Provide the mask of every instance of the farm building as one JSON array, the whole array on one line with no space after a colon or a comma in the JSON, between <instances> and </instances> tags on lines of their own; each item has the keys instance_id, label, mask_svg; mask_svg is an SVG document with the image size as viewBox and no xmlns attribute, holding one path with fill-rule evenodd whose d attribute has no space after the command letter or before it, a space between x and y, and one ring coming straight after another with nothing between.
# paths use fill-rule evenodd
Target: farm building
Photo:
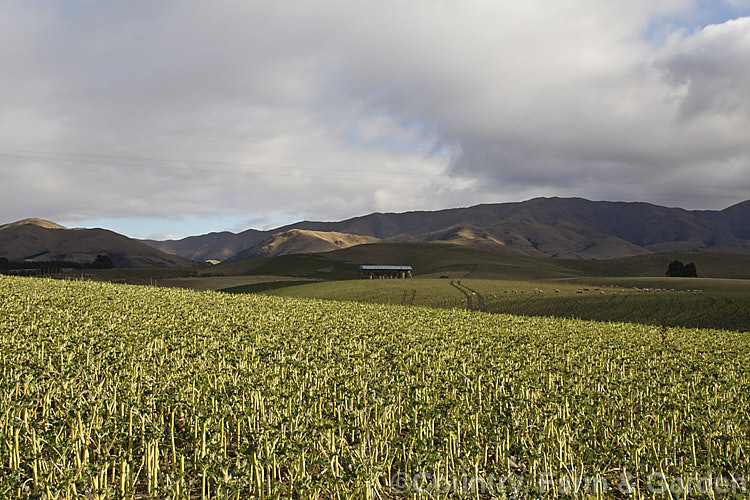
<instances>
[{"instance_id":1,"label":"farm building","mask_svg":"<svg viewBox=\"0 0 750 500\"><path fill-rule=\"evenodd\" d=\"M362 279L407 279L412 277L412 266L378 265L360 265L359 269Z\"/></svg>"}]
</instances>

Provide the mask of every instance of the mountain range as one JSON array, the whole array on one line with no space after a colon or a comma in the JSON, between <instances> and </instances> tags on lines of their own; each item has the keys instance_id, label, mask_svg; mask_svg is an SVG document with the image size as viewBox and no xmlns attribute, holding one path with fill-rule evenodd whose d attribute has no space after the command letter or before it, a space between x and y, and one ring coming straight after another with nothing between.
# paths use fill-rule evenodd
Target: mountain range
<instances>
[{"instance_id":1,"label":"mountain range","mask_svg":"<svg viewBox=\"0 0 750 500\"><path fill-rule=\"evenodd\" d=\"M34 218L30 218L0 226L0 257L18 261L65 261L83 263L90 263L99 255L109 255L116 267L192 267L198 263L180 256L167 254L138 241L106 229L70 229L50 221Z\"/></svg>"},{"instance_id":2,"label":"mountain range","mask_svg":"<svg viewBox=\"0 0 750 500\"><path fill-rule=\"evenodd\" d=\"M478 205L464 208L398 213L374 213L337 222L304 221L265 231L250 229L239 233L221 232L165 241L132 239L105 229L69 229L49 221L30 219L0 226L0 256L13 260L61 260L90 262L99 254L109 255L118 267L190 267L205 262L230 262L289 254L326 252L362 244L383 243L425 243L450 244L482 248L529 256L582 259L603 259L681 251L707 251L750 254L750 199L720 211L693 211L644 203L593 201L577 198L536 198L525 202Z\"/></svg>"},{"instance_id":3,"label":"mountain range","mask_svg":"<svg viewBox=\"0 0 750 500\"><path fill-rule=\"evenodd\" d=\"M506 251L523 255L560 258L605 259L674 251L709 251L750 254L750 199L720 211L692 211L643 203L592 201L579 198L537 198L523 202L479 205L465 208L397 213L374 213L337 222L321 222L305 221L266 231L251 229L240 233L222 232L167 241L143 240L147 244L163 251L199 261L211 260L231 262L256 257L306 252L313 247L318 251L326 251L366 242L417 242L448 243ZM361 241L353 236L371 239Z\"/></svg>"}]
</instances>

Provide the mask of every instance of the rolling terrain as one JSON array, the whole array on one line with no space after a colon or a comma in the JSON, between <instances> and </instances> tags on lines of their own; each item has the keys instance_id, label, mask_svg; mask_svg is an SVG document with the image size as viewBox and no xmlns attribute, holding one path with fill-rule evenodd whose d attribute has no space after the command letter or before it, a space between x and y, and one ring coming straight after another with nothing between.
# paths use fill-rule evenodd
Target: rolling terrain
<instances>
[{"instance_id":1,"label":"rolling terrain","mask_svg":"<svg viewBox=\"0 0 750 500\"><path fill-rule=\"evenodd\" d=\"M55 223L39 219L26 219L20 221L0 226L0 256L15 261L66 261L84 263L92 262L99 254L109 256L117 267L194 267L196 263L186 258L162 252L138 241L105 229L70 229Z\"/></svg>"},{"instance_id":2,"label":"rolling terrain","mask_svg":"<svg viewBox=\"0 0 750 500\"><path fill-rule=\"evenodd\" d=\"M529 316L568 318L701 328L717 328L729 330L750 331L750 281L703 278L693 279L652 277L639 279L631 278L556 280L524 281L475 279L352 280L308 283L292 282L258 283L230 288L224 291L231 293L258 293L285 297L387 304L468 310Z\"/></svg>"},{"instance_id":3,"label":"rolling terrain","mask_svg":"<svg viewBox=\"0 0 750 500\"><path fill-rule=\"evenodd\" d=\"M261 257L271 257L282 255L305 253L321 253L350 247L356 245L374 243L380 241L374 237L329 231L317 231L298 229L289 230L273 234L259 243L239 253L226 261L229 262L238 261Z\"/></svg>"},{"instance_id":4,"label":"rolling terrain","mask_svg":"<svg viewBox=\"0 0 750 500\"><path fill-rule=\"evenodd\" d=\"M144 241L156 248L198 260L241 260L240 253L252 247L263 247L263 241L277 234L296 229L317 232L332 232L371 237L386 242L422 242L447 243L502 251L521 255L567 259L606 259L660 253L698 250L750 254L750 200L719 211L691 211L643 203L592 201L579 198L538 198L518 203L486 204L465 208L397 213L375 213L338 222L322 222L304 221L267 231L250 230L240 233L215 233L173 241ZM300 246L289 244L280 253L300 253ZM262 256L264 252L250 251L249 255Z\"/></svg>"},{"instance_id":5,"label":"rolling terrain","mask_svg":"<svg viewBox=\"0 0 750 500\"><path fill-rule=\"evenodd\" d=\"M326 280L337 280L359 278L358 265L363 264L397 264L412 265L415 276L425 278L445 276L454 279L468 278L518 280L563 279L594 277L643 277L664 276L669 263L673 260L696 263L699 277L738 279L750 279L750 256L737 254L724 254L713 252L678 252L654 254L606 260L559 259L545 257L535 257L451 244L409 243L382 243L359 245L339 250L316 254L283 255L272 258L262 258L218 265L211 268L212 273L230 275L258 274L298 276Z\"/></svg>"},{"instance_id":6,"label":"rolling terrain","mask_svg":"<svg viewBox=\"0 0 750 500\"><path fill-rule=\"evenodd\" d=\"M269 236L268 232L250 229L237 234L228 231L216 232L198 236L192 236L178 240L168 240L164 241L152 240L141 240L146 244L163 252L182 256L200 262L212 260L219 261L224 261L253 246L265 239Z\"/></svg>"},{"instance_id":7,"label":"rolling terrain","mask_svg":"<svg viewBox=\"0 0 750 500\"><path fill-rule=\"evenodd\" d=\"M719 211L690 211L641 203L595 202L581 199L539 198L520 203L490 204L458 209L394 214L377 213L338 222L302 222L267 231L250 230L237 234L226 232L191 237L175 241L139 241L102 229L68 229L49 221L30 219L0 226L0 256L15 260L59 260L90 261L98 254L110 255L118 267L189 267L200 261L229 263L298 254L321 254L378 243L377 252L365 251L377 259L382 255L418 263L438 259L456 260L452 264L432 265L433 271L473 272L475 277L491 277L494 273L506 278L519 263L514 258L535 259L549 257L561 262L553 263L540 260L522 261L522 267L529 267L532 262L539 267L534 275L588 273L589 266L601 275L612 275L611 259L632 258L634 270L626 275L661 266L674 253L691 253L686 261L712 261L715 257L691 257L698 254L718 253L737 256L750 255L750 200ZM456 247L480 251L458 260ZM732 274L719 277L741 277L746 269L742 265ZM364 262L353 249L349 262ZM390 258L379 263L392 263Z\"/></svg>"}]
</instances>

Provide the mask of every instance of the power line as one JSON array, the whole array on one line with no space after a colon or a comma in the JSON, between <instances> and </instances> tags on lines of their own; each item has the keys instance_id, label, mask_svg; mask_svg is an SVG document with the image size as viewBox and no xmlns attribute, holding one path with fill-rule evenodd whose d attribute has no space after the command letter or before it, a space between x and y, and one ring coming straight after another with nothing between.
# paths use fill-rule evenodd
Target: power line
<instances>
[{"instance_id":1,"label":"power line","mask_svg":"<svg viewBox=\"0 0 750 500\"><path fill-rule=\"evenodd\" d=\"M167 170L186 172L202 172L220 174L235 174L259 176L310 178L319 179L364 182L362 181L390 183L398 179L362 176L350 177L338 175L322 175L299 173L301 172L320 172L389 175L400 177L413 177L449 181L481 181L481 188L501 188L516 184L534 185L533 180L528 177L504 176L500 179L481 176L412 172L385 170L353 169L249 163L140 157L134 156L121 156L84 153L71 153L9 149L0 149L0 156L12 158L67 162L81 164ZM712 188L719 189L729 188L742 189L746 187L737 185L695 184L626 181L618 180L617 184L637 186L660 186ZM282 169L288 172L273 172L253 170L227 169L201 167L194 165L246 167L256 169ZM416 184L434 187L434 182L423 181ZM151 164L132 162L152 162Z\"/></svg>"},{"instance_id":2,"label":"power line","mask_svg":"<svg viewBox=\"0 0 750 500\"><path fill-rule=\"evenodd\" d=\"M194 170L227 173L254 173L243 170L212 169L196 167L194 165L230 166L269 169L275 169L313 171L360 173L375 173L371 170L318 167L294 166L274 164L268 164L195 160L174 159L105 155L24 150L10 149L0 149L0 156L30 159L53 160L97 164L105 164L119 166L149 166L153 168L168 168L176 170ZM144 165L128 163L114 163L90 160L80 160L77 158L98 158L108 160L123 160L128 162L135 161L139 162L174 163L185 165L189 167L170 167L163 165ZM377 170L378 174L405 176L434 177L453 177L446 174L422 173L387 170ZM461 176L461 178L481 178L473 176Z\"/></svg>"}]
</instances>

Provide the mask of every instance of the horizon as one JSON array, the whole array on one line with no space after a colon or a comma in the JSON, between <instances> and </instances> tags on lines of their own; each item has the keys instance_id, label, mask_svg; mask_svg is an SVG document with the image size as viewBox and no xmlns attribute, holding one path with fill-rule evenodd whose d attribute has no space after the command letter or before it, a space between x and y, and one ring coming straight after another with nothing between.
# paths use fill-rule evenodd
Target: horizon
<instances>
[{"instance_id":1,"label":"horizon","mask_svg":"<svg viewBox=\"0 0 750 500\"><path fill-rule=\"evenodd\" d=\"M294 220L278 225L261 229L251 227L236 231L225 229L210 229L201 233L188 234L183 236L170 238L138 237L103 225L87 226L72 226L56 220L32 216L10 221L0 222L0 226L11 224L27 220L39 220L63 226L67 229L105 229L138 240L168 241L184 239L190 237L201 236L214 233L222 233L226 232L237 234L247 230L266 231L274 231L286 226L303 222L338 222L378 214L399 214L417 212L430 212L471 208L481 205L512 204L519 204L541 199L547 199L580 200L595 203L647 204L666 208L679 209L690 211L714 211L719 212L740 204L750 201L750 198L742 200L717 210L705 209L689 209L678 206L661 205L648 202L636 201L608 200L595 200L579 197L563 197L552 196L548 197L538 197L520 201L493 203L484 203L462 206L440 208L433 210L410 210L398 212L372 212L339 219L321 220L304 219Z\"/></svg>"},{"instance_id":2,"label":"horizon","mask_svg":"<svg viewBox=\"0 0 750 500\"><path fill-rule=\"evenodd\" d=\"M136 0L129 2L3 3L0 7L0 36L10 50L0 53L5 70L0 88L7 101L0 116L0 178L3 188L0 210L8 220L19 220L31 214L69 226L99 226L137 238L183 237L221 230L269 229L302 220L340 220L375 212L394 213L521 201L539 197L580 197L593 200L628 200L695 210L719 210L746 199L750 190L750 83L750 0L617 0L593 4L584 0L514 3L473 0L457 3L321 0L313 6L226 1Z\"/></svg>"}]
</instances>

